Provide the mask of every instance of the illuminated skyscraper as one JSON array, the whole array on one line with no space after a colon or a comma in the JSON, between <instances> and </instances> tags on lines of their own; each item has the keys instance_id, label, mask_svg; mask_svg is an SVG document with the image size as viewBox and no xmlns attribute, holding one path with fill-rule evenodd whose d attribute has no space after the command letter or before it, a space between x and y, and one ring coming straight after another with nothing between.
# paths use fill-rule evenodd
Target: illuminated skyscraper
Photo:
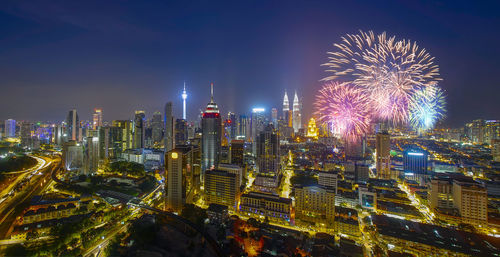
<instances>
[{"instance_id":1,"label":"illuminated skyscraper","mask_svg":"<svg viewBox=\"0 0 500 257\"><path fill-rule=\"evenodd\" d=\"M145 112L143 111L135 111L134 124L134 128L133 135L134 133L133 142L133 147L136 148L144 148L145 138Z\"/></svg>"},{"instance_id":2,"label":"illuminated skyscraper","mask_svg":"<svg viewBox=\"0 0 500 257\"><path fill-rule=\"evenodd\" d=\"M277 128L278 128L278 110L276 108L272 108L271 113L271 122L272 122L274 127Z\"/></svg>"},{"instance_id":3,"label":"illuminated skyscraper","mask_svg":"<svg viewBox=\"0 0 500 257\"><path fill-rule=\"evenodd\" d=\"M376 161L377 177L380 179L392 179L391 173L390 160L390 135L386 132L381 133L377 133L376 138Z\"/></svg>"},{"instance_id":4,"label":"illuminated skyscraper","mask_svg":"<svg viewBox=\"0 0 500 257\"><path fill-rule=\"evenodd\" d=\"M202 116L202 143L201 141L202 149L202 171L204 175L206 169L210 169L214 167L219 163L219 159L221 151L221 141L222 125L221 118L217 104L214 102L213 93L213 82L211 85L211 99L206 108Z\"/></svg>"},{"instance_id":5,"label":"illuminated skyscraper","mask_svg":"<svg viewBox=\"0 0 500 257\"><path fill-rule=\"evenodd\" d=\"M5 120L5 125L4 123L5 128L4 131L4 135L5 137L9 137L11 138L15 137L16 125L16 121L12 119L7 119L9 120Z\"/></svg>"},{"instance_id":6,"label":"illuminated skyscraper","mask_svg":"<svg viewBox=\"0 0 500 257\"><path fill-rule=\"evenodd\" d=\"M298 97L297 92L295 92L293 106L293 116L292 114L293 120L293 124L294 132L296 133L302 128L301 111L301 105Z\"/></svg>"},{"instance_id":7,"label":"illuminated skyscraper","mask_svg":"<svg viewBox=\"0 0 500 257\"><path fill-rule=\"evenodd\" d=\"M183 91L181 97L182 95L183 103L183 114L182 119L185 120L186 120L186 100L187 98L186 85L184 81L184 86Z\"/></svg>"},{"instance_id":8,"label":"illuminated skyscraper","mask_svg":"<svg viewBox=\"0 0 500 257\"><path fill-rule=\"evenodd\" d=\"M285 89L285 93L283 103L283 119L286 123L288 127L292 127L292 113L290 110L289 102L288 97L286 90Z\"/></svg>"},{"instance_id":9,"label":"illuminated skyscraper","mask_svg":"<svg viewBox=\"0 0 500 257\"><path fill-rule=\"evenodd\" d=\"M231 140L234 139L236 139L238 126L237 125L237 121L235 113L231 112L229 112L228 115L228 119L227 121L229 129L229 135Z\"/></svg>"},{"instance_id":10,"label":"illuminated skyscraper","mask_svg":"<svg viewBox=\"0 0 500 257\"><path fill-rule=\"evenodd\" d=\"M66 121L67 125L66 130L67 137L67 141L74 140L72 141L77 141L79 138L79 132L80 124L76 109L73 109L69 111Z\"/></svg>"},{"instance_id":11,"label":"illuminated skyscraper","mask_svg":"<svg viewBox=\"0 0 500 257\"><path fill-rule=\"evenodd\" d=\"M98 108L96 108L94 109L93 118L93 122L92 127L94 130L98 128L96 127L101 127L103 126L102 109Z\"/></svg>"},{"instance_id":12,"label":"illuminated skyscraper","mask_svg":"<svg viewBox=\"0 0 500 257\"><path fill-rule=\"evenodd\" d=\"M86 175L96 174L98 168L99 154L99 140L97 136L88 136L86 139L86 144L84 154L84 170Z\"/></svg>"},{"instance_id":13,"label":"illuminated skyscraper","mask_svg":"<svg viewBox=\"0 0 500 257\"><path fill-rule=\"evenodd\" d=\"M403 160L403 164L405 176L409 176L414 180L423 183L424 176L428 174L428 153L420 149L408 149L404 151Z\"/></svg>"},{"instance_id":14,"label":"illuminated skyscraper","mask_svg":"<svg viewBox=\"0 0 500 257\"><path fill-rule=\"evenodd\" d=\"M256 142L256 139L260 132L264 130L266 124L265 109L263 108L253 108L252 110L251 123L251 141L253 142L252 147L253 145L253 151L252 151L255 156L257 148Z\"/></svg>"},{"instance_id":15,"label":"illuminated skyscraper","mask_svg":"<svg viewBox=\"0 0 500 257\"><path fill-rule=\"evenodd\" d=\"M247 131L248 123L248 119L246 115L241 115L239 116L238 127L238 138L240 139L244 139L249 140L249 137L247 136L249 133L248 129Z\"/></svg>"},{"instance_id":16,"label":"illuminated skyscraper","mask_svg":"<svg viewBox=\"0 0 500 257\"><path fill-rule=\"evenodd\" d=\"M165 152L167 152L173 149L174 147L174 120L172 108L172 102L167 102L165 106L165 129L164 138L165 148Z\"/></svg>"},{"instance_id":17,"label":"illuminated skyscraper","mask_svg":"<svg viewBox=\"0 0 500 257\"><path fill-rule=\"evenodd\" d=\"M315 119L313 118L311 118L308 124L308 126L306 136L307 137L317 140L318 138L319 130L316 125Z\"/></svg>"}]
</instances>

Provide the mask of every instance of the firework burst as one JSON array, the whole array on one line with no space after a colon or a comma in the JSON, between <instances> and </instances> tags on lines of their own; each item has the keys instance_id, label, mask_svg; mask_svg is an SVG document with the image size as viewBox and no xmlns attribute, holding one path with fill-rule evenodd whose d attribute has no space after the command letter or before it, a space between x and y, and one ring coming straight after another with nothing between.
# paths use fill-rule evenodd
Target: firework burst
<instances>
[{"instance_id":1,"label":"firework burst","mask_svg":"<svg viewBox=\"0 0 500 257\"><path fill-rule=\"evenodd\" d=\"M376 36L372 31L366 32L360 31L360 34L350 34L343 37L341 44L334 44L336 51L328 52L329 56L328 63L323 64L330 75L322 81L337 79L344 81L351 81L356 85L364 89L369 94L376 116L394 123L405 123L408 119L408 105L412 94L416 91L433 84L440 80L438 66L434 64L434 58L423 49L419 48L415 42L404 40L397 41L395 37L387 37L385 32Z\"/></svg>"},{"instance_id":2,"label":"firework burst","mask_svg":"<svg viewBox=\"0 0 500 257\"><path fill-rule=\"evenodd\" d=\"M446 107L445 97L442 89L436 85L427 87L423 88L415 92L411 98L409 105L409 122L412 128L418 131L431 129L435 124L439 120L445 117Z\"/></svg>"},{"instance_id":3,"label":"firework burst","mask_svg":"<svg viewBox=\"0 0 500 257\"><path fill-rule=\"evenodd\" d=\"M356 142L365 134L369 131L371 120L371 113L370 102L368 98L360 88L349 83L327 82L319 91L314 104L315 108L315 115L319 118L319 122L331 124L333 128L332 131L343 136L345 140L352 142Z\"/></svg>"}]
</instances>

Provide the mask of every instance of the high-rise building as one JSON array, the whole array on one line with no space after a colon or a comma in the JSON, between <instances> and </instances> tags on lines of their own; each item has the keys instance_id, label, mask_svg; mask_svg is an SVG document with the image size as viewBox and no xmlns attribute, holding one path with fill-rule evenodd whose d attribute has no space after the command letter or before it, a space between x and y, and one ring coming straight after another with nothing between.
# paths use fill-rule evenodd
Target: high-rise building
<instances>
[{"instance_id":1,"label":"high-rise building","mask_svg":"<svg viewBox=\"0 0 500 257\"><path fill-rule=\"evenodd\" d=\"M228 119L227 121L229 129L229 137L231 140L236 139L237 136L238 124L236 117L236 114L232 112L229 112L228 115Z\"/></svg>"},{"instance_id":2,"label":"high-rise building","mask_svg":"<svg viewBox=\"0 0 500 257\"><path fill-rule=\"evenodd\" d=\"M380 179L392 179L395 177L391 176L390 155L390 136L386 131L381 133L377 133L376 138L376 161L377 177Z\"/></svg>"},{"instance_id":3,"label":"high-rise building","mask_svg":"<svg viewBox=\"0 0 500 257\"><path fill-rule=\"evenodd\" d=\"M241 115L239 116L238 125L238 138L241 139L249 140L249 137L247 137L248 132L247 130L247 126L248 120L246 115Z\"/></svg>"},{"instance_id":4,"label":"high-rise building","mask_svg":"<svg viewBox=\"0 0 500 257\"><path fill-rule=\"evenodd\" d=\"M167 152L173 149L175 145L174 140L174 119L173 115L172 102L167 102L165 106L165 119L164 117L165 125L164 139L165 147L165 151Z\"/></svg>"},{"instance_id":5,"label":"high-rise building","mask_svg":"<svg viewBox=\"0 0 500 257\"><path fill-rule=\"evenodd\" d=\"M231 164L235 164L240 166L241 167L243 166L244 162L244 147L245 141L243 140L232 140L230 146L230 160Z\"/></svg>"},{"instance_id":6,"label":"high-rise building","mask_svg":"<svg viewBox=\"0 0 500 257\"><path fill-rule=\"evenodd\" d=\"M84 156L83 155L83 145L75 141L69 141L65 143L64 143L63 147L62 154L63 167L68 171L73 171L80 172L83 167Z\"/></svg>"},{"instance_id":7,"label":"high-rise building","mask_svg":"<svg viewBox=\"0 0 500 257\"><path fill-rule=\"evenodd\" d=\"M93 116L93 120L92 129L96 130L98 126L99 127L102 127L103 125L103 118L102 109L100 108L95 108L94 111Z\"/></svg>"},{"instance_id":8,"label":"high-rise building","mask_svg":"<svg viewBox=\"0 0 500 257\"><path fill-rule=\"evenodd\" d=\"M7 119L9 120L5 120L4 129L4 135L5 137L9 137L11 138L15 137L16 133L16 121L12 119Z\"/></svg>"},{"instance_id":9,"label":"high-rise building","mask_svg":"<svg viewBox=\"0 0 500 257\"><path fill-rule=\"evenodd\" d=\"M79 131L80 133L80 124L76 109L73 109L69 111L66 121L66 131L67 137L66 141L70 141L71 140L75 141L79 140L80 136Z\"/></svg>"},{"instance_id":10,"label":"high-rise building","mask_svg":"<svg viewBox=\"0 0 500 257\"><path fill-rule=\"evenodd\" d=\"M493 160L497 162L500 162L500 139L495 139L493 140L492 141L492 152Z\"/></svg>"},{"instance_id":11,"label":"high-rise building","mask_svg":"<svg viewBox=\"0 0 500 257\"><path fill-rule=\"evenodd\" d=\"M163 127L162 116L161 112L157 111L155 112L154 113L151 121L152 137L153 143L157 145L158 144L160 144L163 137Z\"/></svg>"},{"instance_id":12,"label":"high-rise building","mask_svg":"<svg viewBox=\"0 0 500 257\"><path fill-rule=\"evenodd\" d=\"M166 198L165 209L176 212L180 212L186 202L186 180L185 173L188 172L184 169L188 167L185 162L184 164L183 152L176 149L174 149L167 152L166 157L166 172Z\"/></svg>"},{"instance_id":13,"label":"high-rise building","mask_svg":"<svg viewBox=\"0 0 500 257\"><path fill-rule=\"evenodd\" d=\"M302 127L302 116L301 112L302 110L297 93L298 92L295 92L293 106L293 128L295 133L298 133L299 131Z\"/></svg>"},{"instance_id":14,"label":"high-rise building","mask_svg":"<svg viewBox=\"0 0 500 257\"><path fill-rule=\"evenodd\" d=\"M404 151L403 158L403 169L405 177L408 177L418 182L422 185L425 184L425 179L428 175L428 153L421 149L408 149Z\"/></svg>"},{"instance_id":15,"label":"high-rise building","mask_svg":"<svg viewBox=\"0 0 500 257\"><path fill-rule=\"evenodd\" d=\"M99 138L96 136L88 136L86 139L86 144L84 152L84 168L85 174L89 175L94 174L96 173L98 169L99 155Z\"/></svg>"},{"instance_id":16,"label":"high-rise building","mask_svg":"<svg viewBox=\"0 0 500 257\"><path fill-rule=\"evenodd\" d=\"M180 119L176 119L175 124L175 142L176 146L179 145L183 145L187 144L188 140L188 125L186 120Z\"/></svg>"},{"instance_id":17,"label":"high-rise building","mask_svg":"<svg viewBox=\"0 0 500 257\"><path fill-rule=\"evenodd\" d=\"M186 115L186 105L187 95L188 97L186 90L186 84L184 81L184 86L183 91L181 97L182 95L183 103L183 113L182 118L183 120L187 120Z\"/></svg>"},{"instance_id":18,"label":"high-rise building","mask_svg":"<svg viewBox=\"0 0 500 257\"><path fill-rule=\"evenodd\" d=\"M120 129L120 131L116 130L113 136L114 143L115 142L120 142L121 146L118 148L122 151L133 148L133 127L134 125L132 121L128 120L113 120L112 122L112 126Z\"/></svg>"},{"instance_id":19,"label":"high-rise building","mask_svg":"<svg viewBox=\"0 0 500 257\"><path fill-rule=\"evenodd\" d=\"M231 173L227 171L217 170L207 170L205 174L205 180L204 184L205 194L205 201L208 205L213 203L228 206L229 209L235 210L237 205L237 197L239 193L239 187L238 183L237 174Z\"/></svg>"},{"instance_id":20,"label":"high-rise building","mask_svg":"<svg viewBox=\"0 0 500 257\"><path fill-rule=\"evenodd\" d=\"M133 147L137 149L138 148L144 148L145 146L145 134L146 126L145 121L146 123L145 116L145 112L143 111L135 111L134 124L134 128L133 135L134 133L133 142Z\"/></svg>"},{"instance_id":21,"label":"high-rise building","mask_svg":"<svg viewBox=\"0 0 500 257\"><path fill-rule=\"evenodd\" d=\"M297 185L294 186L295 198L295 218L306 222L325 223L331 226L334 222L335 214L335 190L330 188L325 188L317 186L305 186Z\"/></svg>"},{"instance_id":22,"label":"high-rise building","mask_svg":"<svg viewBox=\"0 0 500 257\"><path fill-rule=\"evenodd\" d=\"M263 108L254 108L252 109L251 124L251 137L250 141L252 142L252 152L255 156L257 153L257 148L256 139L260 132L264 130L266 124L265 109Z\"/></svg>"},{"instance_id":23,"label":"high-rise building","mask_svg":"<svg viewBox=\"0 0 500 257\"><path fill-rule=\"evenodd\" d=\"M214 101L213 92L213 82L211 85L211 99L206 108L202 116L202 140L201 144L202 148L202 170L203 174L207 169L215 168L218 164L221 151L221 143L222 123L218 107Z\"/></svg>"},{"instance_id":24,"label":"high-rise building","mask_svg":"<svg viewBox=\"0 0 500 257\"><path fill-rule=\"evenodd\" d=\"M291 112L290 107L288 97L286 90L285 91L283 103L283 119L287 125L289 127L293 127L292 110Z\"/></svg>"},{"instance_id":25,"label":"high-rise building","mask_svg":"<svg viewBox=\"0 0 500 257\"><path fill-rule=\"evenodd\" d=\"M20 130L21 145L24 147L32 147L32 146L34 127L33 123L25 121L21 123Z\"/></svg>"},{"instance_id":26,"label":"high-rise building","mask_svg":"<svg viewBox=\"0 0 500 257\"><path fill-rule=\"evenodd\" d=\"M475 225L481 225L483 226L488 224L488 198L486 189L477 182L466 182L454 180L453 185L453 191L454 207L457 208L461 218L463 222Z\"/></svg>"},{"instance_id":27,"label":"high-rise building","mask_svg":"<svg viewBox=\"0 0 500 257\"><path fill-rule=\"evenodd\" d=\"M454 203L453 196L453 184L451 179L447 178L433 178L431 181L428 194L428 202L431 212L437 209L441 209L443 211L452 209L454 206L453 201Z\"/></svg>"},{"instance_id":28,"label":"high-rise building","mask_svg":"<svg viewBox=\"0 0 500 257\"><path fill-rule=\"evenodd\" d=\"M271 111L271 121L274 127L277 128L278 128L278 112L277 108L272 108Z\"/></svg>"},{"instance_id":29,"label":"high-rise building","mask_svg":"<svg viewBox=\"0 0 500 257\"><path fill-rule=\"evenodd\" d=\"M217 170L225 171L236 175L236 178L238 187L240 187L242 185L243 181L243 170L241 166L234 164L219 164L217 168Z\"/></svg>"},{"instance_id":30,"label":"high-rise building","mask_svg":"<svg viewBox=\"0 0 500 257\"><path fill-rule=\"evenodd\" d=\"M337 192L338 178L338 172L334 171L332 171L326 172L322 171L318 173L318 185L323 187L326 188L334 189L335 194Z\"/></svg>"},{"instance_id":31,"label":"high-rise building","mask_svg":"<svg viewBox=\"0 0 500 257\"><path fill-rule=\"evenodd\" d=\"M257 153L256 153L258 172L259 174L268 175L272 175L274 176L280 173L280 167L279 138L271 123L259 134L259 135L254 143L257 147Z\"/></svg>"}]
</instances>

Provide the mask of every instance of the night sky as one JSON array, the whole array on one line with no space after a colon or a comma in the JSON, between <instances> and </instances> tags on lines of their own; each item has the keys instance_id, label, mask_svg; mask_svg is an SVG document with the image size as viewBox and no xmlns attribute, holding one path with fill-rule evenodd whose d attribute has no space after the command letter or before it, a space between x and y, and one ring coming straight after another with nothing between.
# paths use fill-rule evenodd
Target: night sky
<instances>
[{"instance_id":1,"label":"night sky","mask_svg":"<svg viewBox=\"0 0 500 257\"><path fill-rule=\"evenodd\" d=\"M215 98L222 112L248 113L252 107L280 108L284 90L292 94L295 89L304 97L305 117L309 117L315 92L320 86L319 80L327 75L319 65L327 61L326 53L345 33L355 33L360 29L381 32L416 41L437 59L443 80L441 84L448 94L448 116L445 123L455 127L475 118L500 119L500 84L498 79L500 72L500 1L448 1L415 3L408 1L182 1L175 3L167 1L37 1L2 1L0 11L0 119L61 121L65 118L69 109L77 108L81 119L89 119L93 107L103 107L105 120L132 118L134 110L146 110L148 118L154 110L162 110L166 101L173 101L176 115L180 116L182 83L186 80L188 92L188 119L193 119L209 100L209 83L215 82Z\"/></svg>"}]
</instances>

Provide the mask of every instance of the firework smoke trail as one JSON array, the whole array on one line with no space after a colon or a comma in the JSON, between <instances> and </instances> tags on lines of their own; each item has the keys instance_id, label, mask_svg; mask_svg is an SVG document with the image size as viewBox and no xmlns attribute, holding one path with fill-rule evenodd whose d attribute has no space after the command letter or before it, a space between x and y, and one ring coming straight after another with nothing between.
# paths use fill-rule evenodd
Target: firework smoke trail
<instances>
[{"instance_id":1,"label":"firework smoke trail","mask_svg":"<svg viewBox=\"0 0 500 257\"><path fill-rule=\"evenodd\" d=\"M328 123L333 124L334 130L333 132L342 135L346 141L352 142L356 142L365 134L369 131L372 118L369 98L365 95L363 90L349 83L327 82L319 91L314 104L315 109L315 113L321 123Z\"/></svg>"},{"instance_id":2,"label":"firework smoke trail","mask_svg":"<svg viewBox=\"0 0 500 257\"><path fill-rule=\"evenodd\" d=\"M423 88L415 92L411 98L409 105L409 122L412 128L418 131L424 131L433 128L436 122L441 119L445 117L446 109L446 103L444 94L442 89L436 85Z\"/></svg>"},{"instance_id":3,"label":"firework smoke trail","mask_svg":"<svg viewBox=\"0 0 500 257\"><path fill-rule=\"evenodd\" d=\"M439 67L434 64L434 58L427 53L425 49L420 49L415 42L404 40L396 41L395 37L387 37L385 32L376 36L372 31L366 32L360 31L360 34L349 34L343 37L341 44L334 44L336 51L328 52L330 62L323 64L331 75L322 80L326 81L337 79L344 81L351 81L356 85L365 89L370 96L377 117L397 123L406 123L408 119L408 106L412 92L436 83L439 79Z\"/></svg>"}]
</instances>

